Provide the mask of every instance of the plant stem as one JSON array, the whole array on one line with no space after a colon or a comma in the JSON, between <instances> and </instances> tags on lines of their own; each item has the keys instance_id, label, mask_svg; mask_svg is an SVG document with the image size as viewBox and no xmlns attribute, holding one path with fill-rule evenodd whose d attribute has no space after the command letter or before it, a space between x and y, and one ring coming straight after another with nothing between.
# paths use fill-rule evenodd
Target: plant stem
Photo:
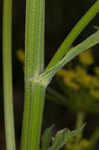
<instances>
[{"instance_id":1,"label":"plant stem","mask_svg":"<svg viewBox=\"0 0 99 150\"><path fill-rule=\"evenodd\" d=\"M43 111L44 99L45 91L45 87L41 86L41 84L39 83L31 83L30 79L33 77L34 79L39 76L39 74L43 71L44 63L44 26L45 4L45 0L26 0L26 22L25 41L25 101L24 105L23 124L22 132L21 145L21 150L38 150L39 148L40 139L41 123Z\"/></svg>"},{"instance_id":2,"label":"plant stem","mask_svg":"<svg viewBox=\"0 0 99 150\"><path fill-rule=\"evenodd\" d=\"M30 113L29 120L30 118L29 129L28 131L30 133L28 134L29 136L29 147L28 145L29 150L39 150L40 140L40 135L42 122L43 114L44 105L45 91L45 87L41 86L43 85L35 84L35 82L32 86L31 91L32 89L31 93L31 97L33 97L33 101L32 99L30 109Z\"/></svg>"},{"instance_id":3,"label":"plant stem","mask_svg":"<svg viewBox=\"0 0 99 150\"><path fill-rule=\"evenodd\" d=\"M77 112L77 118L76 125L76 129L78 129L83 125L85 117L85 113L83 112ZM82 136L82 133L81 133L77 136L77 140L78 142L81 138Z\"/></svg>"},{"instance_id":4,"label":"plant stem","mask_svg":"<svg viewBox=\"0 0 99 150\"><path fill-rule=\"evenodd\" d=\"M47 96L46 94L47 99L53 102L54 102L59 105L65 107L67 107L66 101L67 102L64 96L52 88L50 87L48 87L47 90Z\"/></svg>"},{"instance_id":5,"label":"plant stem","mask_svg":"<svg viewBox=\"0 0 99 150\"><path fill-rule=\"evenodd\" d=\"M47 68L48 69L57 63L66 53L71 46L72 44L79 35L88 24L96 15L98 12L99 14L99 0L97 0L93 5L86 13L78 22L74 27L70 33L69 33L63 42L60 46L58 50L50 62Z\"/></svg>"},{"instance_id":6,"label":"plant stem","mask_svg":"<svg viewBox=\"0 0 99 150\"><path fill-rule=\"evenodd\" d=\"M84 123L85 113L83 112L77 112L77 116L76 129L80 128L83 124Z\"/></svg>"},{"instance_id":7,"label":"plant stem","mask_svg":"<svg viewBox=\"0 0 99 150\"><path fill-rule=\"evenodd\" d=\"M3 82L4 98L4 112L5 126L6 142L6 146L7 150L14 150L16 149L15 142L15 138L14 123L13 108L13 104L12 87L12 56L11 52L12 46L11 47L12 29L12 0L4 0L3 3Z\"/></svg>"},{"instance_id":8,"label":"plant stem","mask_svg":"<svg viewBox=\"0 0 99 150\"><path fill-rule=\"evenodd\" d=\"M95 146L99 140L99 128L97 127L91 136L90 140L92 144L91 145L91 146L93 150Z\"/></svg>"}]
</instances>

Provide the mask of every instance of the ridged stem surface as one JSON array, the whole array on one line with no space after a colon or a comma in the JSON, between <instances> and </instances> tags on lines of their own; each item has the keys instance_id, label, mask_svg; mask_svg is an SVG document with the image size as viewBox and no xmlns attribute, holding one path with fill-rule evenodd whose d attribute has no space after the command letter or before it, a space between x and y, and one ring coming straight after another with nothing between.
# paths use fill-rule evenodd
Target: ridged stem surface
<instances>
[{"instance_id":1,"label":"ridged stem surface","mask_svg":"<svg viewBox=\"0 0 99 150\"><path fill-rule=\"evenodd\" d=\"M45 0L26 0L26 21L25 40L25 98L24 107L23 124L22 131L21 146L21 150L38 150L39 148L40 139L41 123L43 111L44 105L43 107L44 102L45 88L39 83L31 83L30 79L33 78L35 79L43 70L44 66L44 32L45 4Z\"/></svg>"},{"instance_id":2,"label":"ridged stem surface","mask_svg":"<svg viewBox=\"0 0 99 150\"><path fill-rule=\"evenodd\" d=\"M15 142L15 138L14 123L13 106L13 102L12 85L12 50L12 32L12 0L4 0L3 3L3 83L4 105L4 112L5 128L6 145L6 149L9 150L14 150L16 149Z\"/></svg>"}]
</instances>

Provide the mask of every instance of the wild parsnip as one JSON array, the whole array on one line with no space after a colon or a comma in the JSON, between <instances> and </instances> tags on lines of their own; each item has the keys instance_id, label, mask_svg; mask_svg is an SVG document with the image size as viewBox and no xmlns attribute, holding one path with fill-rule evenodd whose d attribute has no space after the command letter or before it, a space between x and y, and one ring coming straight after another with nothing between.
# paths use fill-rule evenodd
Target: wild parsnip
<instances>
[{"instance_id":1,"label":"wild parsnip","mask_svg":"<svg viewBox=\"0 0 99 150\"><path fill-rule=\"evenodd\" d=\"M88 23L88 22L92 20L95 15L99 12L99 1L96 1L96 2L86 14L81 20L74 28L70 35L68 36L69 40L68 42L65 41L59 53L57 54L56 58L53 58L53 62L55 63L51 63L50 68L48 64L47 70L42 73L41 64L44 63L44 56L41 54L44 54L44 47L42 43L44 43L44 35L42 39L42 35L44 34L44 0L40 1L36 0L31 0L28 2L27 0L26 9L26 39L25 44L26 42L25 53L25 103L24 114L23 127L21 148L22 150L26 150L27 148L30 150L38 150L39 148L40 136L41 125L42 115L44 107L43 108L44 102L44 97L46 88L50 82L56 71L63 66L66 62L70 61L73 57L77 55L84 50L94 45L99 42L99 32L97 32L90 37L82 43L80 44L68 53L67 54L62 60L60 60L64 54L66 49L71 45L74 40L83 29ZM56 66L56 62L58 62L57 64ZM40 12L41 9L41 14ZM83 21L83 26L82 24Z\"/></svg>"},{"instance_id":2,"label":"wild parsnip","mask_svg":"<svg viewBox=\"0 0 99 150\"><path fill-rule=\"evenodd\" d=\"M45 0L27 0L26 3L26 28L25 33L26 31L25 38L25 100L24 111L23 122L22 135L21 146L21 150L37 150L39 149L40 139L40 134L42 121L42 117L44 106L45 86L40 83L41 82L36 83L36 80L35 80L43 70L44 66L44 23L45 17L44 19L45 13ZM31 80L30 80L33 76L33 84L31 84Z\"/></svg>"},{"instance_id":3,"label":"wild parsnip","mask_svg":"<svg viewBox=\"0 0 99 150\"><path fill-rule=\"evenodd\" d=\"M73 29L61 45L55 55L50 62L46 69L44 69L44 33L45 11L45 0L26 0L26 19L25 42L25 98L24 109L23 122L22 131L21 146L21 150L39 150L40 141L40 137L42 121L44 106L44 102L46 89L48 85L51 81L56 72L71 60L79 54L89 48L99 43L99 31L93 34L84 41L73 48L66 54L68 49L81 32L87 25L96 15L99 11L99 0L97 0L85 15L81 19ZM3 54L4 60L3 58L4 72L4 84L5 114L6 138L7 146L7 150L15 150L15 146L13 120L12 97L12 91L11 62L11 7L11 0L5 0L4 6L3 25L4 26L3 33ZM73 136L79 133L82 129L71 132L64 129L58 132L52 145L47 150L58 150L66 142ZM10 65L9 69L4 67L8 65L7 59L9 55L9 65ZM6 71L11 71L10 72L10 81L8 76ZM7 118L8 120L10 115L11 119L7 122ZM56 141L60 140L60 144ZM11 138L8 138L9 134ZM10 87L8 90L8 85ZM11 112L8 109L10 108ZM10 112L8 117L8 113ZM9 21L9 26L8 24ZM7 85L7 90L6 88Z\"/></svg>"}]
</instances>

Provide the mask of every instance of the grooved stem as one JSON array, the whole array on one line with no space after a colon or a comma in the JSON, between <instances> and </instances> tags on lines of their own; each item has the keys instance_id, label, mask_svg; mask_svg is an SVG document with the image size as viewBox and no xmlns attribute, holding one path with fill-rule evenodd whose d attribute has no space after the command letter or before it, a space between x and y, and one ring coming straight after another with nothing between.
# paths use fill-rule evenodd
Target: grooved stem
<instances>
[{"instance_id":1,"label":"grooved stem","mask_svg":"<svg viewBox=\"0 0 99 150\"><path fill-rule=\"evenodd\" d=\"M14 124L13 107L13 103L12 86L12 51L11 53L12 45L11 47L12 41L11 43L12 37L12 6L12 0L4 0L3 3L3 82L4 98L4 111L5 127L6 143L6 149L9 150L14 150L16 149L15 142L15 137Z\"/></svg>"},{"instance_id":2,"label":"grooved stem","mask_svg":"<svg viewBox=\"0 0 99 150\"><path fill-rule=\"evenodd\" d=\"M30 80L33 76L34 78L37 76L43 71L44 65L44 26L45 4L45 0L26 0L26 21L25 40L25 100L24 105L23 124L22 131L21 146L21 150L39 150L40 136L41 127L41 123L43 112L43 105L44 101L45 89L42 85L42 87L40 87L41 85L33 83L32 84Z\"/></svg>"}]
</instances>

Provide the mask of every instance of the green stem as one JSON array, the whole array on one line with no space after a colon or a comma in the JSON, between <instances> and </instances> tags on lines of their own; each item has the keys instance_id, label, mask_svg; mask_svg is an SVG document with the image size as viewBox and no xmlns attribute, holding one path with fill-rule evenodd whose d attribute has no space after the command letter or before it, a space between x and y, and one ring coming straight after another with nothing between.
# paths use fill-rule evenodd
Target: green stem
<instances>
[{"instance_id":1,"label":"green stem","mask_svg":"<svg viewBox=\"0 0 99 150\"><path fill-rule=\"evenodd\" d=\"M91 136L90 140L92 149L94 149L95 146L99 140L99 128L96 128L94 132Z\"/></svg>"},{"instance_id":2,"label":"green stem","mask_svg":"<svg viewBox=\"0 0 99 150\"><path fill-rule=\"evenodd\" d=\"M32 100L31 102L30 113L29 120L30 118L29 128L28 133L29 131L29 141L28 145L29 143L28 148L30 150L39 150L40 140L40 136L42 123L43 113L44 106L45 92L45 87L41 86L43 85L37 84L34 83L32 86L31 91L32 89L31 93L31 97L32 97L34 98L30 100Z\"/></svg>"},{"instance_id":3,"label":"green stem","mask_svg":"<svg viewBox=\"0 0 99 150\"><path fill-rule=\"evenodd\" d=\"M11 45L12 31L12 0L4 0L3 7L3 81L4 97L4 112L5 126L6 142L6 146L7 150L14 150L16 149L15 142L15 138L14 123L13 108L13 104L12 87L12 55L11 51L12 47Z\"/></svg>"},{"instance_id":4,"label":"green stem","mask_svg":"<svg viewBox=\"0 0 99 150\"><path fill-rule=\"evenodd\" d=\"M77 118L76 125L76 129L80 128L83 124L84 123L85 113L83 112L77 112Z\"/></svg>"},{"instance_id":5,"label":"green stem","mask_svg":"<svg viewBox=\"0 0 99 150\"><path fill-rule=\"evenodd\" d=\"M40 137L41 123L40 123L42 119L43 109L44 98L45 92L45 88L41 87L40 83L31 83L30 79L31 79L33 75L34 79L39 76L39 74L43 71L44 63L44 25L45 5L45 0L26 0L26 22L25 41L25 101L24 105L23 124L22 131L21 146L21 150L38 150L39 148ZM33 87L33 91L32 89Z\"/></svg>"},{"instance_id":6,"label":"green stem","mask_svg":"<svg viewBox=\"0 0 99 150\"><path fill-rule=\"evenodd\" d=\"M93 5L86 13L78 22L74 27L72 30L65 39L64 41L60 46L58 50L50 62L47 68L48 69L57 63L66 53L71 46L72 44L79 35L84 29L88 24L96 15L98 12L99 14L99 0L97 0Z\"/></svg>"},{"instance_id":7,"label":"green stem","mask_svg":"<svg viewBox=\"0 0 99 150\"><path fill-rule=\"evenodd\" d=\"M77 112L77 118L76 125L76 129L78 129L83 125L85 117L85 113L83 112ZM82 133L81 133L77 136L77 140L78 142L81 138L82 136Z\"/></svg>"},{"instance_id":8,"label":"green stem","mask_svg":"<svg viewBox=\"0 0 99 150\"><path fill-rule=\"evenodd\" d=\"M56 103L57 104L64 107L67 107L66 101L65 97L55 90L50 87L48 87L47 90L47 95L46 95L48 100L49 100Z\"/></svg>"}]
</instances>

